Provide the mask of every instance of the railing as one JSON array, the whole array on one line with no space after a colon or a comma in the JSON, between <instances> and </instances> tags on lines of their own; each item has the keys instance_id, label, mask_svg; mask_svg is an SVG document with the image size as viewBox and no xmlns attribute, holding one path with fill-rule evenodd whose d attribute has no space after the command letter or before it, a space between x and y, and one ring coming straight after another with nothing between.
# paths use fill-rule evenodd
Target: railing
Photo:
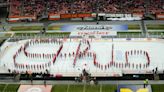
<instances>
[{"instance_id":1,"label":"railing","mask_svg":"<svg viewBox=\"0 0 164 92\"><path fill-rule=\"evenodd\" d=\"M7 38L11 39L8 41L13 41L11 40L15 41L24 39L28 39L41 38L69 38L69 35L63 35L65 34L58 35L60 34L56 35L33 35L21 34L23 35L18 35L20 36L16 35L10 38L8 37L0 37L0 39L9 39ZM141 34L119 34L116 36L110 37L112 36L104 36L101 38L164 38L164 34L154 33L152 34L150 33L145 36ZM94 36L90 38L96 38ZM79 36L78 38L80 38Z\"/></svg>"}]
</instances>

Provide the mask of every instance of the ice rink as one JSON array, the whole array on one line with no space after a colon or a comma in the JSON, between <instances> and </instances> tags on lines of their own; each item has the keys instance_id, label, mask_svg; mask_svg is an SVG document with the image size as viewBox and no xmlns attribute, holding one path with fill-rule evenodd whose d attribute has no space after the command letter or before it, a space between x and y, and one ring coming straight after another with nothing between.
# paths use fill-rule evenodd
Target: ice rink
<instances>
[{"instance_id":1,"label":"ice rink","mask_svg":"<svg viewBox=\"0 0 164 92\"><path fill-rule=\"evenodd\" d=\"M30 71L36 73L40 73L40 72L44 73L48 70L54 76L58 75L63 76L79 76L83 69L87 70L93 76L122 76L123 73L138 73L136 74L143 73L151 73L154 68L158 67L158 70L162 72L164 69L164 41L159 39L148 39L144 38L136 39L98 39L59 39L55 40L49 39L36 41L36 39L21 40L16 42L6 42L2 45L1 49L0 58L0 68L1 68L0 72L8 72L9 68L11 71L22 72Z\"/></svg>"}]
</instances>

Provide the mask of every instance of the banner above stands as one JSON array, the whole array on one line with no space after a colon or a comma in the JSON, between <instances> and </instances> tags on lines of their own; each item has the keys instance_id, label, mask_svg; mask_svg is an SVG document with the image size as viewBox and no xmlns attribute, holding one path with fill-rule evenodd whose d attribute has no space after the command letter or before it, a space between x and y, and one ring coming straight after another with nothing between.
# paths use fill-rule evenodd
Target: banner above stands
<instances>
[{"instance_id":1,"label":"banner above stands","mask_svg":"<svg viewBox=\"0 0 164 92\"><path fill-rule=\"evenodd\" d=\"M143 17L143 13L139 13L127 14L116 14L102 13L85 13L87 14L83 13L85 14L49 14L49 20L57 20L64 19L79 18L94 18L99 17L97 18L101 17L105 17L102 19L107 20L141 20Z\"/></svg>"},{"instance_id":2,"label":"banner above stands","mask_svg":"<svg viewBox=\"0 0 164 92\"><path fill-rule=\"evenodd\" d=\"M90 14L61 14L61 16L60 14L61 18L64 18L62 19L67 18L81 18L88 17L92 17L92 15Z\"/></svg>"},{"instance_id":3,"label":"banner above stands","mask_svg":"<svg viewBox=\"0 0 164 92\"><path fill-rule=\"evenodd\" d=\"M156 14L156 18L160 20L164 20L164 14Z\"/></svg>"},{"instance_id":4,"label":"banner above stands","mask_svg":"<svg viewBox=\"0 0 164 92\"><path fill-rule=\"evenodd\" d=\"M11 22L17 22L21 20L26 20L31 21L36 20L36 17L34 16L9 16L8 21Z\"/></svg>"},{"instance_id":5,"label":"banner above stands","mask_svg":"<svg viewBox=\"0 0 164 92\"><path fill-rule=\"evenodd\" d=\"M84 14L49 14L49 20L56 20L65 19L78 18L95 18L96 17L96 13L86 13Z\"/></svg>"},{"instance_id":6,"label":"banner above stands","mask_svg":"<svg viewBox=\"0 0 164 92\"><path fill-rule=\"evenodd\" d=\"M107 21L108 20L121 20L119 21L126 20L141 20L143 18L143 14L106 14L102 17L105 17ZM100 15L101 14L98 15L99 17ZM102 16L103 15L101 15L101 16Z\"/></svg>"},{"instance_id":7,"label":"banner above stands","mask_svg":"<svg viewBox=\"0 0 164 92\"><path fill-rule=\"evenodd\" d=\"M75 19L80 18L79 20L96 20L97 18L101 20L101 19L104 20L117 20L121 21L126 20L140 20L144 18L144 13L140 13L124 14L117 14L101 13L85 13L81 14L49 14L48 17L49 20L57 20L66 19L70 19L74 20L72 19L77 18ZM31 21L35 20L33 21L37 20L36 16L9 16L8 19L9 22L18 22L20 20L27 20ZM164 20L164 14L156 14L156 18L162 20Z\"/></svg>"},{"instance_id":8,"label":"banner above stands","mask_svg":"<svg viewBox=\"0 0 164 92\"><path fill-rule=\"evenodd\" d=\"M116 18L121 17L119 18L124 17L132 17L132 14L105 14L105 18L106 17Z\"/></svg>"},{"instance_id":9,"label":"banner above stands","mask_svg":"<svg viewBox=\"0 0 164 92\"><path fill-rule=\"evenodd\" d=\"M60 14L50 14L49 16L49 20L60 20Z\"/></svg>"}]
</instances>

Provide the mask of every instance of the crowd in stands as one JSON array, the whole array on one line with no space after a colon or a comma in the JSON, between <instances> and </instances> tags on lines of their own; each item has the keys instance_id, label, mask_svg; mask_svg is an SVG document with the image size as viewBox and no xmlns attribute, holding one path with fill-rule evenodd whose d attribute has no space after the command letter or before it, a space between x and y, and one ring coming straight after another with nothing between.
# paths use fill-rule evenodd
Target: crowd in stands
<instances>
[{"instance_id":1,"label":"crowd in stands","mask_svg":"<svg viewBox=\"0 0 164 92\"><path fill-rule=\"evenodd\" d=\"M25 16L33 15L40 16L44 13L46 14L45 12L52 14L67 14L72 13L70 14L77 13L144 13L146 12L154 14L155 13L159 13L164 12L164 1L162 0L10 0L10 15L27 15Z\"/></svg>"},{"instance_id":2,"label":"crowd in stands","mask_svg":"<svg viewBox=\"0 0 164 92\"><path fill-rule=\"evenodd\" d=\"M46 8L44 0L24 0L23 5L23 15L26 16L41 16L44 11L46 10Z\"/></svg>"},{"instance_id":3,"label":"crowd in stands","mask_svg":"<svg viewBox=\"0 0 164 92\"><path fill-rule=\"evenodd\" d=\"M46 4L44 0L12 0L8 1L10 2L10 11L9 12L10 16L41 16L42 14L46 9Z\"/></svg>"},{"instance_id":4,"label":"crowd in stands","mask_svg":"<svg viewBox=\"0 0 164 92\"><path fill-rule=\"evenodd\" d=\"M51 13L63 14L76 13L87 13L96 12L96 7L95 3L96 5L96 0L73 0L75 1L71 0L73 1L69 0L49 0L48 3L49 9L48 7L48 12Z\"/></svg>"},{"instance_id":5,"label":"crowd in stands","mask_svg":"<svg viewBox=\"0 0 164 92\"><path fill-rule=\"evenodd\" d=\"M144 1L146 0L122 0L122 4L123 2L122 7L122 11L128 13L144 13L146 8L145 7L145 2Z\"/></svg>"},{"instance_id":6,"label":"crowd in stands","mask_svg":"<svg viewBox=\"0 0 164 92\"><path fill-rule=\"evenodd\" d=\"M148 12L153 14L158 13L164 13L164 0L150 0L150 2L148 6Z\"/></svg>"},{"instance_id":7,"label":"crowd in stands","mask_svg":"<svg viewBox=\"0 0 164 92\"><path fill-rule=\"evenodd\" d=\"M9 11L11 17L12 16L20 16L21 14L21 9L22 3L21 5L21 0L11 0L10 3L10 13Z\"/></svg>"},{"instance_id":8,"label":"crowd in stands","mask_svg":"<svg viewBox=\"0 0 164 92\"><path fill-rule=\"evenodd\" d=\"M53 13L58 14L66 14L71 13L71 4L70 0L50 0L46 1L48 2L48 12L50 13L52 13L55 14Z\"/></svg>"},{"instance_id":9,"label":"crowd in stands","mask_svg":"<svg viewBox=\"0 0 164 92\"><path fill-rule=\"evenodd\" d=\"M96 10L100 13L105 13L103 12L108 13L117 13L121 12L120 0L100 0L96 3L98 4L97 7L98 5L98 10Z\"/></svg>"}]
</instances>

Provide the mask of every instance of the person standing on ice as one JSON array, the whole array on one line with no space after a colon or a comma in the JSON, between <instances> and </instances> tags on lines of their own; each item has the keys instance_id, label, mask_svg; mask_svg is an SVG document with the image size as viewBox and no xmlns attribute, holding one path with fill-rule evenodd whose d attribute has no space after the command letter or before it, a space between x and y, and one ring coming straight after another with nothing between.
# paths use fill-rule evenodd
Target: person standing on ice
<instances>
[{"instance_id":1,"label":"person standing on ice","mask_svg":"<svg viewBox=\"0 0 164 92\"><path fill-rule=\"evenodd\" d=\"M74 53L73 51L73 55L74 57Z\"/></svg>"},{"instance_id":2,"label":"person standing on ice","mask_svg":"<svg viewBox=\"0 0 164 92\"><path fill-rule=\"evenodd\" d=\"M61 59L62 57L62 52L60 55Z\"/></svg>"},{"instance_id":3,"label":"person standing on ice","mask_svg":"<svg viewBox=\"0 0 164 92\"><path fill-rule=\"evenodd\" d=\"M65 56L66 59L67 55L66 52L64 56Z\"/></svg>"},{"instance_id":4,"label":"person standing on ice","mask_svg":"<svg viewBox=\"0 0 164 92\"><path fill-rule=\"evenodd\" d=\"M69 57L71 57L71 53L69 53Z\"/></svg>"},{"instance_id":5,"label":"person standing on ice","mask_svg":"<svg viewBox=\"0 0 164 92\"><path fill-rule=\"evenodd\" d=\"M89 52L87 53L88 57L90 57L89 54Z\"/></svg>"},{"instance_id":6,"label":"person standing on ice","mask_svg":"<svg viewBox=\"0 0 164 92\"><path fill-rule=\"evenodd\" d=\"M81 53L78 55L80 60L81 57Z\"/></svg>"}]
</instances>

